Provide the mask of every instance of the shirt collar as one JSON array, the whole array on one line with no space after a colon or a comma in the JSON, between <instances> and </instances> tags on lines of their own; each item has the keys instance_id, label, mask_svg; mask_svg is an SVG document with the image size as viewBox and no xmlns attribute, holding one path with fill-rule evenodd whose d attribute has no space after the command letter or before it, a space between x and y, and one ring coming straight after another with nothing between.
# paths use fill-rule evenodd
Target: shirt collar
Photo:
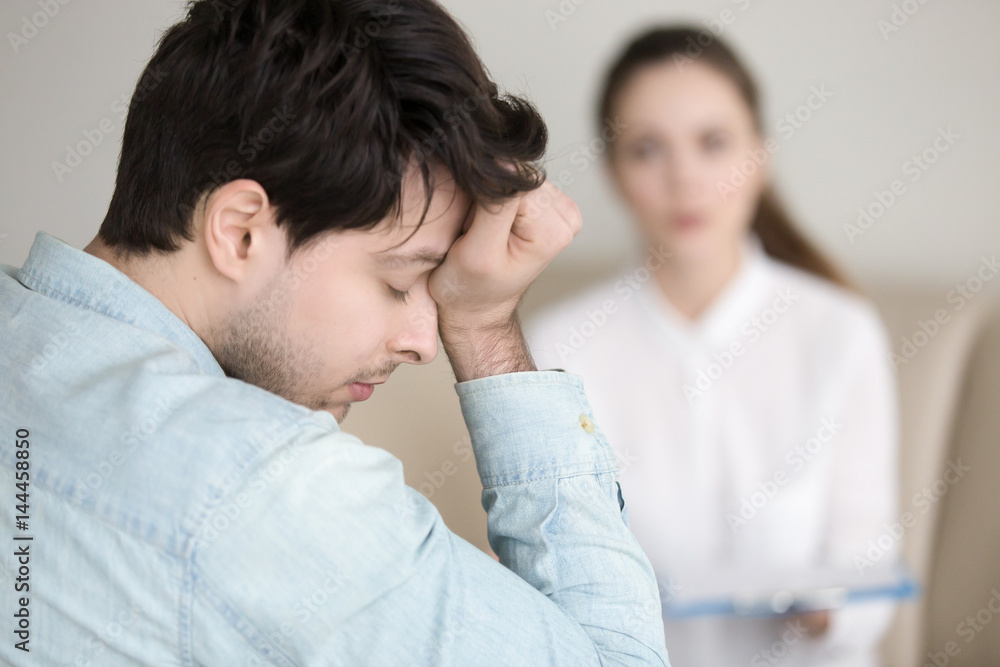
<instances>
[{"instance_id":1,"label":"shirt collar","mask_svg":"<svg viewBox=\"0 0 1000 667\"><path fill-rule=\"evenodd\" d=\"M208 348L198 335L159 300L110 264L43 232L38 232L24 264L17 274L17 279L26 287L45 296L87 309L163 336L189 353L204 373L223 376L224 372Z\"/></svg>"},{"instance_id":2,"label":"shirt collar","mask_svg":"<svg viewBox=\"0 0 1000 667\"><path fill-rule=\"evenodd\" d=\"M758 236L752 231L741 245L741 261L737 272L702 314L694 321L679 312L663 293L655 281L646 288L639 291L639 302L642 308L656 323L660 330L676 341L689 345L708 345L712 347L728 347L733 341L740 340L740 326L760 310L770 283L768 276L770 261Z\"/></svg>"}]
</instances>

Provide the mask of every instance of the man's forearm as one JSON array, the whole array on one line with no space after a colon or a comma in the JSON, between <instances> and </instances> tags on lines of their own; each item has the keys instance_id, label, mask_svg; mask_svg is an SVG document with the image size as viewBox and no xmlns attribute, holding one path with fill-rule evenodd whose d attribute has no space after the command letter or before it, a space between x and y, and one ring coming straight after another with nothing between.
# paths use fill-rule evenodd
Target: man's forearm
<instances>
[{"instance_id":1,"label":"man's forearm","mask_svg":"<svg viewBox=\"0 0 1000 667\"><path fill-rule=\"evenodd\" d=\"M479 330L462 329L442 323L440 328L442 341L458 382L462 382L509 373L535 371L536 367L527 348L516 313L507 324Z\"/></svg>"}]
</instances>

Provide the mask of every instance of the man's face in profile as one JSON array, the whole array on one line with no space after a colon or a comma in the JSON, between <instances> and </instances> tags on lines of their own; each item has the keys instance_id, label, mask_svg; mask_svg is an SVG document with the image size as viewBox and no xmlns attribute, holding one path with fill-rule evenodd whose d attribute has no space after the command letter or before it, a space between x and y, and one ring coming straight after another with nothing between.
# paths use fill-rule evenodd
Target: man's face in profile
<instances>
[{"instance_id":1,"label":"man's face in profile","mask_svg":"<svg viewBox=\"0 0 1000 667\"><path fill-rule=\"evenodd\" d=\"M440 167L434 171L436 187L424 223L413 233L425 205L423 183L417 175L404 179L401 218L383 221L373 230L331 231L295 253L250 304L236 310L213 328L213 352L227 374L263 388L312 409L329 411L339 422L345 418L351 403L369 398L374 385L384 382L401 363L427 364L437 356L437 307L428 290L428 278L461 232L472 200L456 188L448 172Z\"/></svg>"}]
</instances>

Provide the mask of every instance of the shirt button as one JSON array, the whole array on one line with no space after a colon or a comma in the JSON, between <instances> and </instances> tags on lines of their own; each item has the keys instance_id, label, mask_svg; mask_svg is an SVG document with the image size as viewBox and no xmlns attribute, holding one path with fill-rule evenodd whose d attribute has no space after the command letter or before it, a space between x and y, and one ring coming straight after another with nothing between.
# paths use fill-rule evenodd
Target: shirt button
<instances>
[{"instance_id":1,"label":"shirt button","mask_svg":"<svg viewBox=\"0 0 1000 667\"><path fill-rule=\"evenodd\" d=\"M595 430L595 425L593 421L585 414L581 414L579 417L579 421L582 428L588 433L593 433Z\"/></svg>"}]
</instances>

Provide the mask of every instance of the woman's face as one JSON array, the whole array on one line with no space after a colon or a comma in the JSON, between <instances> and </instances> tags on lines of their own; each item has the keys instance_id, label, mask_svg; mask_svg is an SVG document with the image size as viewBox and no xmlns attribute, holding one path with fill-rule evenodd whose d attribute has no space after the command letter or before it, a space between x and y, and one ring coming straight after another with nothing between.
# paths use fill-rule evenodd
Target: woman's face
<instances>
[{"instance_id":1,"label":"woman's face","mask_svg":"<svg viewBox=\"0 0 1000 667\"><path fill-rule=\"evenodd\" d=\"M639 223L646 240L655 245L662 245L679 261L707 260L736 248L746 234L766 179L767 154L754 124L752 113L733 83L712 67L688 60L678 64L671 60L635 71L618 96L613 113L625 128L614 145L609 164L615 185Z\"/></svg>"}]
</instances>

